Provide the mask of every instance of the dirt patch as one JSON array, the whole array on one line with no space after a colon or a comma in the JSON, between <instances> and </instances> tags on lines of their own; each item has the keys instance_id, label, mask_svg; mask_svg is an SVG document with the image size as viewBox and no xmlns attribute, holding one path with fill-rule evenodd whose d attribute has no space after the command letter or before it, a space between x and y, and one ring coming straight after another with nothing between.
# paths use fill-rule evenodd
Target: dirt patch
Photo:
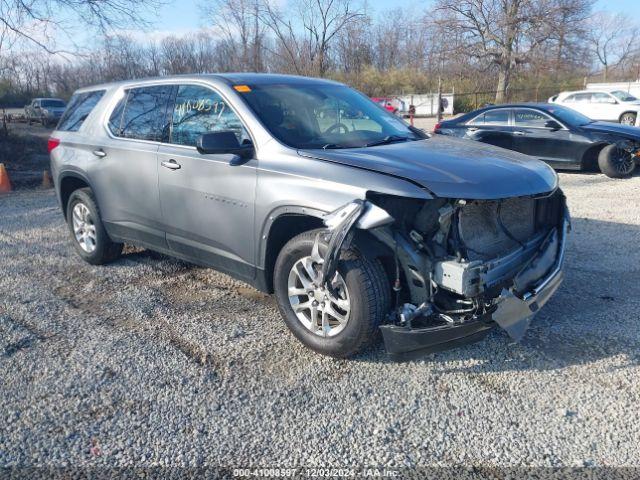
<instances>
[{"instance_id":1,"label":"dirt patch","mask_svg":"<svg viewBox=\"0 0 640 480\"><path fill-rule=\"evenodd\" d=\"M48 131L41 127L34 127L30 129L22 125L18 127L11 125L8 136L0 136L0 163L4 163L8 173L14 189L34 188L41 185L44 171L50 169L47 149L47 143Z\"/></svg>"}]
</instances>

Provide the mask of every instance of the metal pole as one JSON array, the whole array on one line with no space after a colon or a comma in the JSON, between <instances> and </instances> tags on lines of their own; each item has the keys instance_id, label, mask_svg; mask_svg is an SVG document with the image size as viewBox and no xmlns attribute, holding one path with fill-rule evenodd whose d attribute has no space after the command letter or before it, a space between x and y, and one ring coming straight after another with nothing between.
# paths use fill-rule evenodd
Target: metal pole
<instances>
[{"instance_id":1,"label":"metal pole","mask_svg":"<svg viewBox=\"0 0 640 480\"><path fill-rule=\"evenodd\" d=\"M442 91L441 78L439 75L438 82L438 86L437 107L437 120L439 123L442 119L442 113L441 109L442 101Z\"/></svg>"}]
</instances>

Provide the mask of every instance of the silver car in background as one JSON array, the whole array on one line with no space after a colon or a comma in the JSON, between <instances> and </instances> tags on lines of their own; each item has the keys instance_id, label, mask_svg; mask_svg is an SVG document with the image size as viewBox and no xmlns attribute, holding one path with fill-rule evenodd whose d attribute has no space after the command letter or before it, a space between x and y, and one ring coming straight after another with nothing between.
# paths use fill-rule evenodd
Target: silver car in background
<instances>
[{"instance_id":1,"label":"silver car in background","mask_svg":"<svg viewBox=\"0 0 640 480\"><path fill-rule=\"evenodd\" d=\"M28 124L30 125L34 122L40 123L44 126L56 123L60 120L66 108L66 104L64 100L57 98L34 98L29 105L25 106L25 116Z\"/></svg>"},{"instance_id":2,"label":"silver car in background","mask_svg":"<svg viewBox=\"0 0 640 480\"><path fill-rule=\"evenodd\" d=\"M555 172L543 163L518 153L444 136L430 137L389 113L358 92L336 82L292 76L247 74L168 77L95 86L77 91L49 143L54 183L76 252L90 264L103 264L118 258L126 242L219 270L275 296L285 324L300 341L317 352L338 357L351 356L375 342L381 332L388 352L399 357L413 356L478 340L498 324L519 340L533 317L560 285L569 217Z\"/></svg>"}]
</instances>

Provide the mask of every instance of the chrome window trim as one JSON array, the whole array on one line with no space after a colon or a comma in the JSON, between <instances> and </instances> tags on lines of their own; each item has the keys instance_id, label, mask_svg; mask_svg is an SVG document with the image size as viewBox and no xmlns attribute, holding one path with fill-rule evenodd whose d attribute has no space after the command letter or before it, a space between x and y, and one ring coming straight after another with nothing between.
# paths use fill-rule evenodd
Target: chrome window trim
<instances>
[{"instance_id":1,"label":"chrome window trim","mask_svg":"<svg viewBox=\"0 0 640 480\"><path fill-rule=\"evenodd\" d=\"M511 126L510 124L511 116L511 112L510 114L511 107L501 107L496 109L487 110L479 114L472 119L465 123L465 126L476 126L472 123L478 118L483 115L484 115L488 112L494 112L503 110L507 111L509 119L506 124L499 123L501 124L496 123L484 124L477 124L477 126Z\"/></svg>"},{"instance_id":2,"label":"chrome window trim","mask_svg":"<svg viewBox=\"0 0 640 480\"><path fill-rule=\"evenodd\" d=\"M569 130L564 123L545 112L544 111L529 107L512 107L513 111L513 126L517 128L518 127L530 129L534 129L551 130L550 128L546 127L536 127L532 126L520 125L516 124L515 117L516 110L527 110L539 113L545 116L550 120L554 121L561 125L561 130Z\"/></svg>"}]
</instances>

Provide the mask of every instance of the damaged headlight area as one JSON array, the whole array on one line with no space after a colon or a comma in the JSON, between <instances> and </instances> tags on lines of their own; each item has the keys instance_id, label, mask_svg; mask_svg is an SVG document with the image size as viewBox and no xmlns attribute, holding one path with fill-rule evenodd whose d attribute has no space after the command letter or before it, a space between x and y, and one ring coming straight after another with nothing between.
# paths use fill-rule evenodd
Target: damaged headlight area
<instances>
[{"instance_id":1,"label":"damaged headlight area","mask_svg":"<svg viewBox=\"0 0 640 480\"><path fill-rule=\"evenodd\" d=\"M382 246L394 296L394 304L387 323L380 327L387 351L392 355L405 358L445 349L479 340L498 324L516 340L521 338L534 315L547 301L561 283L566 235L571 225L564 195L559 189L546 196L485 200L445 199L421 200L372 194L367 200L355 200L325 217L325 223L329 229L329 244L322 272L322 282L333 277L342 249L348 246L359 229L368 231L366 238Z\"/></svg>"}]
</instances>

